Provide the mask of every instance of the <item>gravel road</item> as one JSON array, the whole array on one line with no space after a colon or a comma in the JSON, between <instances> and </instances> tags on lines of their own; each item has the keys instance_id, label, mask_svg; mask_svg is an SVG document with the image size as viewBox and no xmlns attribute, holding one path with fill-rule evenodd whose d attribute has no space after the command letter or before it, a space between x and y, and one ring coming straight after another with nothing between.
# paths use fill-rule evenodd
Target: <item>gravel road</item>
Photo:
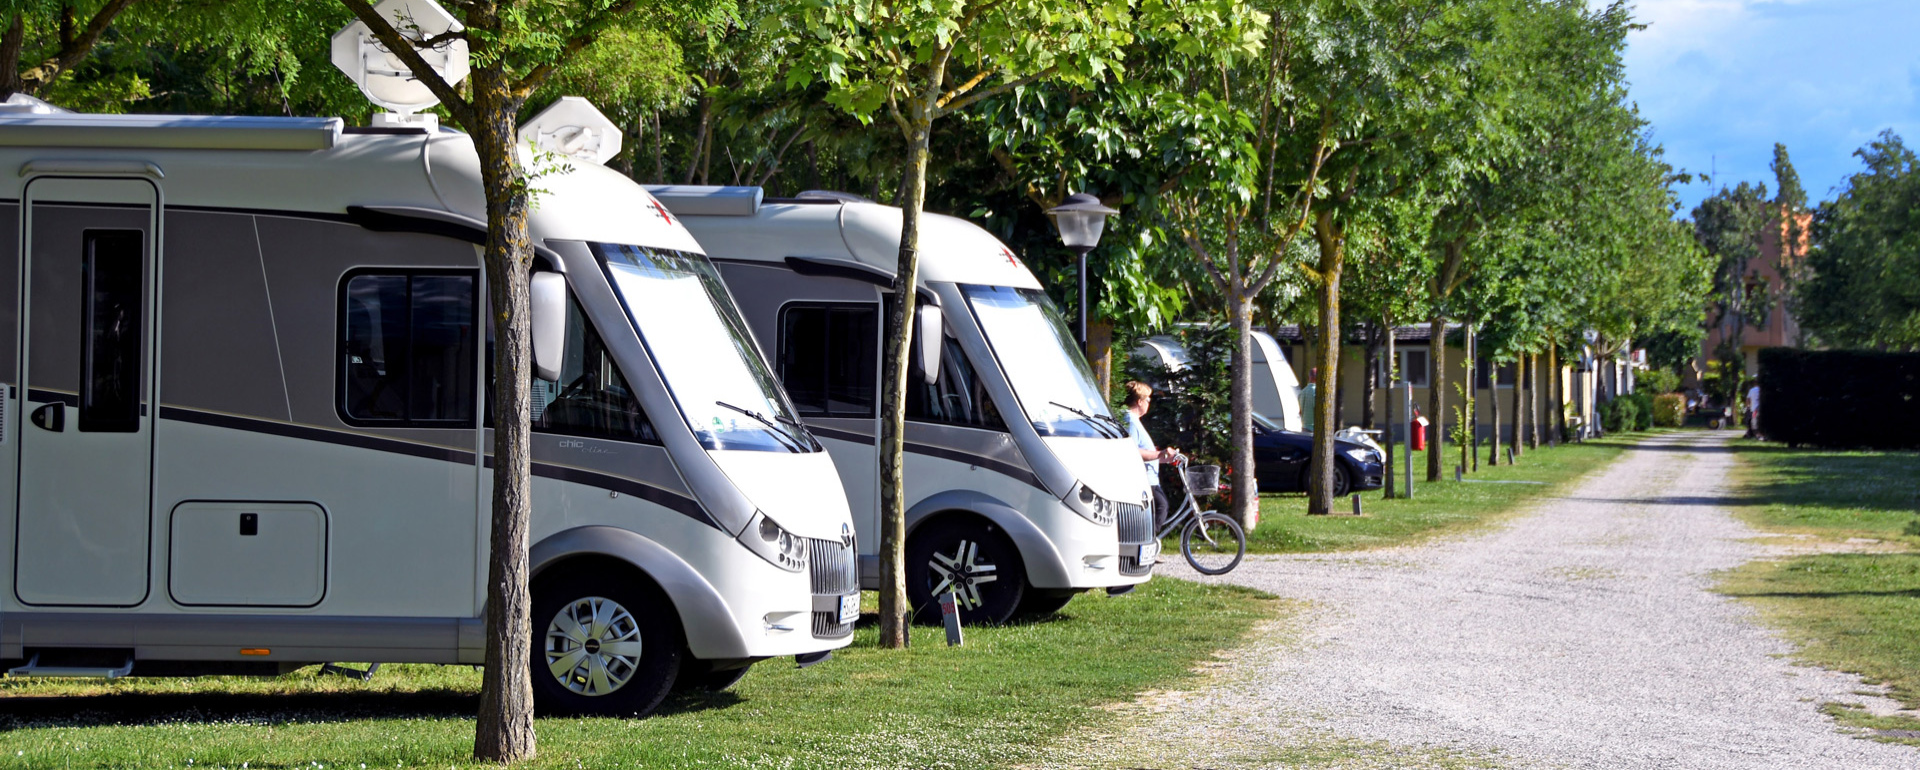
<instances>
[{"instance_id":1,"label":"gravel road","mask_svg":"<svg viewBox=\"0 0 1920 770\"><path fill-rule=\"evenodd\" d=\"M1254 643L1233 653L1198 690L1145 695L1114 728L1075 738L1047 766L1169 768L1290 767L1920 768L1920 749L1849 737L1818 710L1830 700L1888 708L1854 677L1791 663L1789 645L1760 626L1745 607L1709 590L1711 572L1769 555L1766 547L1744 539L1758 534L1722 510L1732 458L1722 445L1734 432L1690 432L1651 439L1561 496L1548 498L1498 532L1408 548L1351 554L1252 558L1224 580L1302 601L1299 612L1265 627Z\"/></svg>"}]
</instances>

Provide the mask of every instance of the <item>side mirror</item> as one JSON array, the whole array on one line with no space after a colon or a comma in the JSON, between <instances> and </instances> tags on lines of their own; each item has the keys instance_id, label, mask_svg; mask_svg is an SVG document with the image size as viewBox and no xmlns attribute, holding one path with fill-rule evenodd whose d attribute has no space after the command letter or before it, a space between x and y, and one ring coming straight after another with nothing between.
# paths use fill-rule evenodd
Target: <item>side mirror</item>
<instances>
[{"instance_id":1,"label":"side mirror","mask_svg":"<svg viewBox=\"0 0 1920 770\"><path fill-rule=\"evenodd\" d=\"M944 341L944 323L942 311L938 306L923 304L915 309L916 342L919 347L919 363L925 382L930 385L938 382Z\"/></svg>"},{"instance_id":2,"label":"side mirror","mask_svg":"<svg viewBox=\"0 0 1920 770\"><path fill-rule=\"evenodd\" d=\"M534 272L531 278L530 296L532 349L534 365L534 376L541 380L556 381L560 378L562 362L566 345L567 289L564 275L552 272Z\"/></svg>"}]
</instances>

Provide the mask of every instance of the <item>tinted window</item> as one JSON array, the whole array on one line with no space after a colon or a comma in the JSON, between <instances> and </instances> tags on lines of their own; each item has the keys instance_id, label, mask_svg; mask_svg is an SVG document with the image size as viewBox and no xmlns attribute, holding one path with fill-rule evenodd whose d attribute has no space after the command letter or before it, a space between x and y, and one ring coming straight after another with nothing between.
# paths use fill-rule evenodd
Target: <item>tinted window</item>
<instances>
[{"instance_id":1,"label":"tinted window","mask_svg":"<svg viewBox=\"0 0 1920 770\"><path fill-rule=\"evenodd\" d=\"M833 306L789 306L782 311L779 365L782 382L800 414L808 416L845 417L872 417L875 413L875 386L878 363L878 307L872 304Z\"/></svg>"},{"instance_id":2,"label":"tinted window","mask_svg":"<svg viewBox=\"0 0 1920 770\"><path fill-rule=\"evenodd\" d=\"M941 358L941 372L937 383L928 384L918 365L920 359L917 340L911 353L905 410L907 419L1002 431L1006 430L1002 417L958 342L952 338L943 336L944 346Z\"/></svg>"},{"instance_id":3,"label":"tinted window","mask_svg":"<svg viewBox=\"0 0 1920 770\"><path fill-rule=\"evenodd\" d=\"M533 383L532 407L533 425L535 431L657 444L658 437L596 330L586 317L577 301L569 298L565 351L558 380L550 383L536 379Z\"/></svg>"},{"instance_id":4,"label":"tinted window","mask_svg":"<svg viewBox=\"0 0 1920 770\"><path fill-rule=\"evenodd\" d=\"M82 390L79 403L78 430L86 432L135 432L139 430L144 308L143 232L135 230L89 230L84 233L83 273L85 281Z\"/></svg>"},{"instance_id":5,"label":"tinted window","mask_svg":"<svg viewBox=\"0 0 1920 770\"><path fill-rule=\"evenodd\" d=\"M471 425L475 414L476 278L472 273L390 274L360 274L348 278L343 298L342 413L349 421L397 425Z\"/></svg>"},{"instance_id":6,"label":"tinted window","mask_svg":"<svg viewBox=\"0 0 1920 770\"><path fill-rule=\"evenodd\" d=\"M1415 387L1427 387L1430 373L1430 366L1427 350L1400 350L1399 354L1401 358L1399 376Z\"/></svg>"}]
</instances>

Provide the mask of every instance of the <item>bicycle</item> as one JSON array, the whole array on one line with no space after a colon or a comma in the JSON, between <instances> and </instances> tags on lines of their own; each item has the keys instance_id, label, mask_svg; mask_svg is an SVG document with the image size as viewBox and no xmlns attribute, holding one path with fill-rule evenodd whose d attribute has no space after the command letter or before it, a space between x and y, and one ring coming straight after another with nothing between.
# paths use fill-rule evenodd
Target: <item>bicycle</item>
<instances>
[{"instance_id":1,"label":"bicycle","mask_svg":"<svg viewBox=\"0 0 1920 770\"><path fill-rule=\"evenodd\" d=\"M1214 511L1204 511L1199 508L1196 498L1209 496L1218 492L1220 467L1215 465L1190 465L1188 459L1183 455L1176 458L1174 464L1180 471L1185 494L1182 503L1155 536L1162 541L1176 531L1180 532L1180 549L1187 562L1197 571L1206 575L1222 575L1236 568L1245 556L1246 538L1243 529L1229 517Z\"/></svg>"}]
</instances>

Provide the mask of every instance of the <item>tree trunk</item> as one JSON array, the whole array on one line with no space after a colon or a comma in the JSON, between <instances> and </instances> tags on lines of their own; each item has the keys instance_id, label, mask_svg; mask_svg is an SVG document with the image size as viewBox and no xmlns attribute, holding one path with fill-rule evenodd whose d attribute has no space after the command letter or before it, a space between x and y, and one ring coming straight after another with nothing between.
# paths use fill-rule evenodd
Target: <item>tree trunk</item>
<instances>
[{"instance_id":1,"label":"tree trunk","mask_svg":"<svg viewBox=\"0 0 1920 770\"><path fill-rule=\"evenodd\" d=\"M879 471L881 475L880 570L880 647L897 649L907 646L908 603L905 574L904 413L909 357L916 306L919 225L925 197L927 160L932 117L932 97L925 97L925 103L911 106L906 160L902 227L893 292L895 301L891 303L887 321L883 367L882 421L880 429Z\"/></svg>"},{"instance_id":2,"label":"tree trunk","mask_svg":"<svg viewBox=\"0 0 1920 770\"><path fill-rule=\"evenodd\" d=\"M1384 449L1383 470L1385 485L1384 496L1388 499L1394 498L1396 489L1393 434L1391 416L1395 414L1394 400L1398 391L1393 387L1396 381L1397 363L1394 334L1394 326L1390 318L1383 318L1381 324L1384 330L1384 338L1385 358L1383 370L1386 376L1382 378L1388 384L1384 394L1388 402L1387 412L1390 417L1382 444ZM1399 414L1400 420L1410 421L1410 414Z\"/></svg>"},{"instance_id":3,"label":"tree trunk","mask_svg":"<svg viewBox=\"0 0 1920 770\"><path fill-rule=\"evenodd\" d=\"M1309 492L1309 515L1331 514L1333 507L1332 486L1334 467L1335 402L1338 398L1338 365L1342 339L1340 333L1340 282L1342 269L1344 240L1331 211L1316 211L1314 235L1318 244L1320 257L1318 272L1321 279L1316 297L1319 311L1319 327L1324 333L1318 352L1319 383L1316 387L1316 396Z\"/></svg>"},{"instance_id":4,"label":"tree trunk","mask_svg":"<svg viewBox=\"0 0 1920 770\"><path fill-rule=\"evenodd\" d=\"M1490 425L1491 429L1489 445L1488 462L1489 467L1499 465L1499 455L1501 443L1501 413L1498 395L1498 385L1499 367L1497 363L1488 362L1487 371L1489 382Z\"/></svg>"},{"instance_id":5,"label":"tree trunk","mask_svg":"<svg viewBox=\"0 0 1920 770\"><path fill-rule=\"evenodd\" d=\"M1086 355L1095 375L1097 384L1103 397L1110 398L1112 377L1113 336L1114 324L1109 320L1101 319L1089 323Z\"/></svg>"},{"instance_id":6,"label":"tree trunk","mask_svg":"<svg viewBox=\"0 0 1920 770\"><path fill-rule=\"evenodd\" d=\"M1362 401L1362 417L1361 422L1363 429L1372 430L1377 428L1375 407L1377 384L1380 378L1381 365L1380 356L1380 331L1376 325L1369 323L1363 366Z\"/></svg>"},{"instance_id":7,"label":"tree trunk","mask_svg":"<svg viewBox=\"0 0 1920 770\"><path fill-rule=\"evenodd\" d=\"M1462 409L1464 431L1460 448L1462 472L1477 470L1478 460L1477 410L1478 406L1476 379L1478 364L1477 347L1473 323L1463 325L1463 383L1464 403Z\"/></svg>"},{"instance_id":8,"label":"tree trunk","mask_svg":"<svg viewBox=\"0 0 1920 770\"><path fill-rule=\"evenodd\" d=\"M1548 446L1554 446L1566 440L1566 430L1564 392L1561 368L1557 358L1558 344L1550 343L1548 350L1548 363L1550 383L1549 403L1552 408L1550 416L1551 426L1548 435Z\"/></svg>"},{"instance_id":9,"label":"tree trunk","mask_svg":"<svg viewBox=\"0 0 1920 770\"><path fill-rule=\"evenodd\" d=\"M1526 386L1531 372L1527 365L1528 357L1523 353L1515 361L1516 379L1512 392L1513 422L1512 436L1509 444L1516 459L1521 455L1527 415L1524 396L1527 392Z\"/></svg>"},{"instance_id":10,"label":"tree trunk","mask_svg":"<svg viewBox=\"0 0 1920 770\"><path fill-rule=\"evenodd\" d=\"M483 251L495 343L493 353L494 469L486 609L486 652L473 755L481 761L508 763L532 758L536 752L530 662L533 647L529 577L530 491L530 376L531 372L529 271L532 253L528 222L530 206L516 150L518 99L513 97L508 76L496 68L478 68L473 72L474 142L479 154L491 236Z\"/></svg>"},{"instance_id":11,"label":"tree trunk","mask_svg":"<svg viewBox=\"0 0 1920 770\"><path fill-rule=\"evenodd\" d=\"M24 46L24 17L27 12L23 9L13 14L5 33L0 38L0 100L9 99L13 94L21 91L23 87L20 77L20 62Z\"/></svg>"},{"instance_id":12,"label":"tree trunk","mask_svg":"<svg viewBox=\"0 0 1920 770\"><path fill-rule=\"evenodd\" d=\"M1444 449L1446 439L1444 406L1446 345L1444 340L1446 324L1444 316L1436 315L1430 319L1430 367L1428 409L1427 417L1431 424L1428 444L1427 471L1427 481L1434 483L1443 479Z\"/></svg>"},{"instance_id":13,"label":"tree trunk","mask_svg":"<svg viewBox=\"0 0 1920 770\"><path fill-rule=\"evenodd\" d=\"M1526 405L1528 417L1527 449L1538 449L1541 444L1542 428L1540 422L1539 391L1543 389L1540 378L1543 373L1540 356L1535 354L1528 356L1528 383Z\"/></svg>"},{"instance_id":14,"label":"tree trunk","mask_svg":"<svg viewBox=\"0 0 1920 770\"><path fill-rule=\"evenodd\" d=\"M1245 294L1245 278L1236 269L1230 279L1228 299L1234 349L1230 359L1230 457L1233 491L1232 509L1229 514L1248 531L1252 531L1258 524L1258 494L1253 442L1252 401L1252 322L1253 298Z\"/></svg>"}]
</instances>

